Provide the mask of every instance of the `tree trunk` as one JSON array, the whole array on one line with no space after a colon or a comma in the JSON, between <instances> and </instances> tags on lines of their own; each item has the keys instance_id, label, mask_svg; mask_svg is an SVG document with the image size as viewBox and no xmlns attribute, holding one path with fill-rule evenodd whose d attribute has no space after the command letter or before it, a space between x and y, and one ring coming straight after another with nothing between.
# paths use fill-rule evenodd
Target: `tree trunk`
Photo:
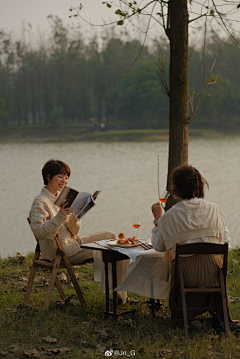
<instances>
[{"instance_id":1,"label":"tree trunk","mask_svg":"<svg viewBox=\"0 0 240 359\"><path fill-rule=\"evenodd\" d=\"M170 99L169 104L170 108L169 115L169 144L168 165L167 188L170 192L170 174L175 167L181 164L188 164L188 135L189 127L188 120L189 116L188 93L188 15L187 0L169 0L170 24L169 34L170 44L170 69L169 73L170 93ZM168 209L176 202L171 195L167 202L166 209Z\"/></svg>"}]
</instances>

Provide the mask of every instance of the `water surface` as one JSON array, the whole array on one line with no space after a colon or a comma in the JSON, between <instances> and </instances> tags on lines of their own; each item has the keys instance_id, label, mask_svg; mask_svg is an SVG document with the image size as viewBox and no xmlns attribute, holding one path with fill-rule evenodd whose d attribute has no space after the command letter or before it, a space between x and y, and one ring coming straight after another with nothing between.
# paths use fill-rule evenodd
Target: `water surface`
<instances>
[{"instance_id":1,"label":"water surface","mask_svg":"<svg viewBox=\"0 0 240 359\"><path fill-rule=\"evenodd\" d=\"M133 216L140 216L141 224L139 231L139 237L149 237L152 227L152 215L150 209L151 205L158 200L157 183L157 156L160 155L160 179L161 191L165 190L167 165L168 141L152 142L83 143L5 144L0 144L0 156L2 183L0 190L1 208L0 223L1 227L0 244L0 254L2 258L13 255L17 252L24 254L35 250L35 240L26 220L34 197L39 194L43 185L41 174L41 168L46 161L51 158L60 159L66 162L71 168L72 172L69 182L70 186L82 191L92 192L99 189L102 191L97 200L97 206L83 218L80 235L85 235L107 229L116 233L123 232L127 235L133 235L135 230L132 226ZM211 188L206 192L206 199L218 203L226 214L232 240L233 247L240 245L240 229L238 223L238 219L240 215L239 197L240 175L240 137L234 136L227 136L217 139L208 139L202 138L190 140L189 151L189 163L198 168L207 179Z\"/></svg>"}]
</instances>

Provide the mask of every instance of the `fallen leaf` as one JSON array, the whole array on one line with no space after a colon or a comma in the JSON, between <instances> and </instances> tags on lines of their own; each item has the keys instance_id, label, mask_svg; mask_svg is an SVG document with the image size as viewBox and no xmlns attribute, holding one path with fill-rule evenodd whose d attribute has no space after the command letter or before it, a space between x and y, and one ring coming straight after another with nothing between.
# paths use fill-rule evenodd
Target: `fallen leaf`
<instances>
[{"instance_id":1,"label":"fallen leaf","mask_svg":"<svg viewBox=\"0 0 240 359\"><path fill-rule=\"evenodd\" d=\"M89 322L82 322L82 324L87 325L89 325Z\"/></svg>"},{"instance_id":2,"label":"fallen leaf","mask_svg":"<svg viewBox=\"0 0 240 359\"><path fill-rule=\"evenodd\" d=\"M58 279L62 281L67 281L68 279L65 273L62 273L58 275Z\"/></svg>"},{"instance_id":3,"label":"fallen leaf","mask_svg":"<svg viewBox=\"0 0 240 359\"><path fill-rule=\"evenodd\" d=\"M216 340L217 340L219 339L219 335L215 335L211 334L213 335L209 335L209 337L211 341Z\"/></svg>"},{"instance_id":4,"label":"fallen leaf","mask_svg":"<svg viewBox=\"0 0 240 359\"><path fill-rule=\"evenodd\" d=\"M20 277L19 280L20 281L27 282L28 280L28 279L24 277Z\"/></svg>"},{"instance_id":5,"label":"fallen leaf","mask_svg":"<svg viewBox=\"0 0 240 359\"><path fill-rule=\"evenodd\" d=\"M227 271L227 274L232 275L234 275L234 271L232 269L231 271Z\"/></svg>"},{"instance_id":6,"label":"fallen leaf","mask_svg":"<svg viewBox=\"0 0 240 359\"><path fill-rule=\"evenodd\" d=\"M49 337L51 336L45 336L47 337L42 337L41 339L48 343L56 343L58 340L55 338Z\"/></svg>"},{"instance_id":7,"label":"fallen leaf","mask_svg":"<svg viewBox=\"0 0 240 359\"><path fill-rule=\"evenodd\" d=\"M239 261L238 261L234 259L232 259L232 262L239 265Z\"/></svg>"},{"instance_id":8,"label":"fallen leaf","mask_svg":"<svg viewBox=\"0 0 240 359\"><path fill-rule=\"evenodd\" d=\"M18 352L21 348L18 346L16 346L12 349L10 349L10 352L14 353Z\"/></svg>"},{"instance_id":9,"label":"fallen leaf","mask_svg":"<svg viewBox=\"0 0 240 359\"><path fill-rule=\"evenodd\" d=\"M47 349L47 352L50 353L57 354L61 352L71 351L70 350L70 349L66 347L61 347L57 348Z\"/></svg>"},{"instance_id":10,"label":"fallen leaf","mask_svg":"<svg viewBox=\"0 0 240 359\"><path fill-rule=\"evenodd\" d=\"M234 302L239 300L239 297L236 297L228 296L228 298L230 302Z\"/></svg>"},{"instance_id":11,"label":"fallen leaf","mask_svg":"<svg viewBox=\"0 0 240 359\"><path fill-rule=\"evenodd\" d=\"M66 305L70 304L72 297L74 296L72 295L65 298L66 299L56 301L55 304L62 306L66 306Z\"/></svg>"},{"instance_id":12,"label":"fallen leaf","mask_svg":"<svg viewBox=\"0 0 240 359\"><path fill-rule=\"evenodd\" d=\"M24 261L25 257L23 256L18 252L17 251L18 261L20 264Z\"/></svg>"},{"instance_id":13,"label":"fallen leaf","mask_svg":"<svg viewBox=\"0 0 240 359\"><path fill-rule=\"evenodd\" d=\"M40 358L41 353L42 355L41 351L39 351L35 348L32 349L23 351L25 352L23 353L25 354L30 358Z\"/></svg>"},{"instance_id":14,"label":"fallen leaf","mask_svg":"<svg viewBox=\"0 0 240 359\"><path fill-rule=\"evenodd\" d=\"M70 302L70 304L77 305L77 306L81 306L81 305L80 301L75 299L71 299Z\"/></svg>"},{"instance_id":15,"label":"fallen leaf","mask_svg":"<svg viewBox=\"0 0 240 359\"><path fill-rule=\"evenodd\" d=\"M173 351L169 349L166 349L166 348L162 350L161 351L162 354L173 353Z\"/></svg>"},{"instance_id":16,"label":"fallen leaf","mask_svg":"<svg viewBox=\"0 0 240 359\"><path fill-rule=\"evenodd\" d=\"M95 333L99 334L101 336L105 336L105 337L109 336L109 331L112 331L108 329L110 328L104 328L102 329L95 329Z\"/></svg>"}]
</instances>

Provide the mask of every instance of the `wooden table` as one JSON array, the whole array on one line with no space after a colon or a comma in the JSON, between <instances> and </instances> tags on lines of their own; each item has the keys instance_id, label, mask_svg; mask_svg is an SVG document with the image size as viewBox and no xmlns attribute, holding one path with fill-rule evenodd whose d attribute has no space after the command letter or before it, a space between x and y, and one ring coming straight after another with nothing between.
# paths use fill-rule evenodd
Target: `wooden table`
<instances>
[{"instance_id":1,"label":"wooden table","mask_svg":"<svg viewBox=\"0 0 240 359\"><path fill-rule=\"evenodd\" d=\"M118 312L117 309L117 291L113 291L113 312L109 312L109 287L108 268L108 264L111 263L112 265L112 287L113 289L117 287L117 266L116 262L122 260L129 259L129 257L128 256L106 247L101 245L101 241L97 242L95 242L83 244L80 246L83 248L94 250L102 251L103 255L103 261L105 265L105 284L106 304L106 308L105 315L106 317L110 316L117 317L120 315L134 312L136 309L129 310Z\"/></svg>"}]
</instances>

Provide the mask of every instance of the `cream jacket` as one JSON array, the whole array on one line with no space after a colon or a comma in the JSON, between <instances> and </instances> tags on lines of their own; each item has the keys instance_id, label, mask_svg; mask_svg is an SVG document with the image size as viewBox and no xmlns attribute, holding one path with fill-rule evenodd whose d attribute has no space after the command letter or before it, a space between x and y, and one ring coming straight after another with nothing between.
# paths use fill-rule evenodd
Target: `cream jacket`
<instances>
[{"instance_id":1,"label":"cream jacket","mask_svg":"<svg viewBox=\"0 0 240 359\"><path fill-rule=\"evenodd\" d=\"M81 224L81 222L76 219L74 213L72 213L66 218L60 211L59 207L54 204L56 197L44 187L41 192L34 200L29 215L31 223L31 228L36 238L38 239L41 250L41 258L52 260L56 257L57 244L53 237L58 233L65 249L67 256L71 256L74 255L81 250L79 243L73 239L78 238L78 234Z\"/></svg>"},{"instance_id":2,"label":"cream jacket","mask_svg":"<svg viewBox=\"0 0 240 359\"><path fill-rule=\"evenodd\" d=\"M158 220L158 227L159 237L163 242L165 249L175 251L176 243L188 242L190 240L198 239L202 238L204 241L208 242L223 243L224 230L223 213L221 208L216 204L205 201L207 200L200 199L197 201L193 200L183 200L175 205ZM157 242L157 236L156 235L153 242ZM158 243L153 243L155 247Z\"/></svg>"}]
</instances>

